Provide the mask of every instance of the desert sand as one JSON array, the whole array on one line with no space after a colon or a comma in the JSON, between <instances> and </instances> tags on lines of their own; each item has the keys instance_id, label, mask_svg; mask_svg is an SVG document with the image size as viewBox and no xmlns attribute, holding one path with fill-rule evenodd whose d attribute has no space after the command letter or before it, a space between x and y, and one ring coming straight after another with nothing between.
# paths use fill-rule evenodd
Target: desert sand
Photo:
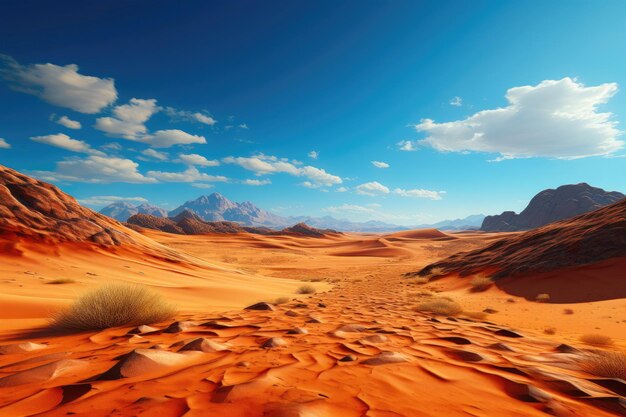
<instances>
[{"instance_id":1,"label":"desert sand","mask_svg":"<svg viewBox=\"0 0 626 417\"><path fill-rule=\"evenodd\" d=\"M539 304L523 297L529 295L507 282L476 294L470 291L469 277L451 276L424 284L403 275L457 252L479 248L503 234L466 233L448 234L431 229L383 235L347 234L322 237L272 236L237 234L182 236L144 229L141 236L179 254L176 261L147 255L123 246L105 249L74 243L60 243L53 246L24 242L2 253L0 365L0 416L222 416L544 416L609 416L624 413L625 382L591 375L580 369L581 360L591 347L577 340L583 333L601 333L614 338L613 350L626 348L626 299L620 298ZM68 303L85 290L113 280L141 283L159 291L179 307L175 320L139 328L129 327L64 335L45 330L48 314ZM463 314L450 318L413 310L418 303L438 292L457 301L467 312L493 311L481 319ZM545 292L539 279L529 291L554 293L571 285L569 274L551 274ZM612 277L621 274L624 258L596 266ZM289 301L266 310L247 310L243 308L256 302L273 302L280 297L289 297ZM295 294L301 284L313 285L318 292L311 296ZM48 284L57 278L71 278L77 282ZM555 328L555 335L543 334L547 327ZM589 272L584 267L576 272L580 277Z\"/></svg>"}]
</instances>

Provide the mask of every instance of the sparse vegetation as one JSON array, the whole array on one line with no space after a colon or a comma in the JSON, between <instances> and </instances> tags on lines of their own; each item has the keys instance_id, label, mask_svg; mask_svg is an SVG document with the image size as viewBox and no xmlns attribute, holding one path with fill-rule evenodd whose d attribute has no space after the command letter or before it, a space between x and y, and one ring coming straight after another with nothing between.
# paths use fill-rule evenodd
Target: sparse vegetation
<instances>
[{"instance_id":1,"label":"sparse vegetation","mask_svg":"<svg viewBox=\"0 0 626 417\"><path fill-rule=\"evenodd\" d=\"M462 307L458 303L453 300L445 298L434 297L430 299L420 303L415 308L416 311L424 312L428 312L432 313L436 315L453 316L458 314L462 312Z\"/></svg>"},{"instance_id":2,"label":"sparse vegetation","mask_svg":"<svg viewBox=\"0 0 626 417\"><path fill-rule=\"evenodd\" d=\"M544 329L544 333L548 335L552 335L556 334L556 328L552 327L548 327Z\"/></svg>"},{"instance_id":3,"label":"sparse vegetation","mask_svg":"<svg viewBox=\"0 0 626 417\"><path fill-rule=\"evenodd\" d=\"M596 351L586 355L581 364L582 369L592 374L603 377L612 378L616 378L626 380L626 355L624 352L614 351Z\"/></svg>"},{"instance_id":4,"label":"sparse vegetation","mask_svg":"<svg viewBox=\"0 0 626 417\"><path fill-rule=\"evenodd\" d=\"M52 326L67 330L85 330L100 329L128 325L138 325L155 323L170 319L175 313L175 309L158 294L142 286L126 284L108 284L86 293L66 309L58 313L53 317Z\"/></svg>"},{"instance_id":5,"label":"sparse vegetation","mask_svg":"<svg viewBox=\"0 0 626 417\"><path fill-rule=\"evenodd\" d=\"M299 287L297 291L298 294L312 294L316 293L316 289L312 286L308 285L304 285L300 287Z\"/></svg>"},{"instance_id":6,"label":"sparse vegetation","mask_svg":"<svg viewBox=\"0 0 626 417\"><path fill-rule=\"evenodd\" d=\"M581 342L591 345L598 346L607 346L612 344L613 342L611 338L605 335L597 334L585 334L580 337Z\"/></svg>"},{"instance_id":7,"label":"sparse vegetation","mask_svg":"<svg viewBox=\"0 0 626 417\"><path fill-rule=\"evenodd\" d=\"M565 309L564 308L563 313L567 315L571 315L574 314L574 311L575 310L567 308L569 309Z\"/></svg>"},{"instance_id":8,"label":"sparse vegetation","mask_svg":"<svg viewBox=\"0 0 626 417\"><path fill-rule=\"evenodd\" d=\"M61 284L65 284L76 283L77 281L73 279L69 278L61 278L57 279L54 279L47 282L45 283L48 284L57 285Z\"/></svg>"},{"instance_id":9,"label":"sparse vegetation","mask_svg":"<svg viewBox=\"0 0 626 417\"><path fill-rule=\"evenodd\" d=\"M278 305L287 303L291 300L290 299L289 297L278 297L274 302L274 304Z\"/></svg>"},{"instance_id":10,"label":"sparse vegetation","mask_svg":"<svg viewBox=\"0 0 626 417\"><path fill-rule=\"evenodd\" d=\"M509 303L514 303L517 301L513 298L507 298L506 302Z\"/></svg>"},{"instance_id":11,"label":"sparse vegetation","mask_svg":"<svg viewBox=\"0 0 626 417\"><path fill-rule=\"evenodd\" d=\"M477 292L485 291L486 290L493 285L494 282L491 278L483 276L478 276L474 278L471 280L472 291Z\"/></svg>"},{"instance_id":12,"label":"sparse vegetation","mask_svg":"<svg viewBox=\"0 0 626 417\"><path fill-rule=\"evenodd\" d=\"M541 303L546 303L550 301L550 295L546 293L543 293L538 295L537 296L535 300L535 301Z\"/></svg>"}]
</instances>

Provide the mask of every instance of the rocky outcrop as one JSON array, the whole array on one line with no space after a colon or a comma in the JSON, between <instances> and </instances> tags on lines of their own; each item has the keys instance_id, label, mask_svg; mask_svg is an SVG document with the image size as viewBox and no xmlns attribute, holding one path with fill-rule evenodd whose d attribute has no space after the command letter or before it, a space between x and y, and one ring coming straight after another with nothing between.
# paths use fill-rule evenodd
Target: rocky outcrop
<instances>
[{"instance_id":1,"label":"rocky outcrop","mask_svg":"<svg viewBox=\"0 0 626 417\"><path fill-rule=\"evenodd\" d=\"M489 232L504 231L517 231L528 230L595 210L599 208L619 201L626 197L623 193L615 192L608 192L600 188L593 187L585 183L566 185L553 189L544 190L535 196L520 214L510 211L506 211L499 215L487 216L482 223L481 230Z\"/></svg>"}]
</instances>

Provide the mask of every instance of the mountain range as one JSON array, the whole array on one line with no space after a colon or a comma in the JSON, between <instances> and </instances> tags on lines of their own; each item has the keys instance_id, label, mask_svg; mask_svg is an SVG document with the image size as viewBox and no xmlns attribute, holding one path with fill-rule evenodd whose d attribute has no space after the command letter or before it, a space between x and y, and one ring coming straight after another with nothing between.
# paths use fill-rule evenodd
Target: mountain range
<instances>
[{"instance_id":1,"label":"mountain range","mask_svg":"<svg viewBox=\"0 0 626 417\"><path fill-rule=\"evenodd\" d=\"M119 221L125 221L132 216L136 214L148 214L160 217L167 217L168 214L166 210L157 206L144 203L137 206L125 201L119 201L121 202L116 202L109 205L100 210L100 213L113 218Z\"/></svg>"}]
</instances>

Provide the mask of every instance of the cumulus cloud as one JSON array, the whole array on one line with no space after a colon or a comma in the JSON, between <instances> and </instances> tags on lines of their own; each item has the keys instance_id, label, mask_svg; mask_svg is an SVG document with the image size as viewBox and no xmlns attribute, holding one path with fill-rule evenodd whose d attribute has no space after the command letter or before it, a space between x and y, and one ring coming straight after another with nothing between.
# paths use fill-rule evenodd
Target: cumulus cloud
<instances>
[{"instance_id":1,"label":"cumulus cloud","mask_svg":"<svg viewBox=\"0 0 626 417\"><path fill-rule=\"evenodd\" d=\"M397 143L399 150L406 151L414 151L418 150L417 143L410 140L404 140Z\"/></svg>"},{"instance_id":2,"label":"cumulus cloud","mask_svg":"<svg viewBox=\"0 0 626 417\"><path fill-rule=\"evenodd\" d=\"M253 186L260 186L264 185L271 184L271 180L267 179L262 180L256 179L247 179L242 181L242 184Z\"/></svg>"},{"instance_id":3,"label":"cumulus cloud","mask_svg":"<svg viewBox=\"0 0 626 417\"><path fill-rule=\"evenodd\" d=\"M322 186L330 186L342 183L342 178L329 173L322 169L311 166L296 166L292 160L291 162L284 158L280 159L274 156L260 155L250 157L227 157L223 159L224 163L238 165L258 175L272 174L277 173L286 173L295 176L307 178L311 184Z\"/></svg>"},{"instance_id":4,"label":"cumulus cloud","mask_svg":"<svg viewBox=\"0 0 626 417\"><path fill-rule=\"evenodd\" d=\"M451 106L460 107L462 106L462 98L458 96L455 96L455 97L451 99L449 103Z\"/></svg>"},{"instance_id":5,"label":"cumulus cloud","mask_svg":"<svg viewBox=\"0 0 626 417\"><path fill-rule=\"evenodd\" d=\"M32 174L46 181L65 181L76 182L99 183L126 182L133 183L156 183L157 179L145 177L137 170L138 164L132 160L114 157L108 157L93 155L83 159L79 158L75 158L57 162L55 171L36 171Z\"/></svg>"},{"instance_id":6,"label":"cumulus cloud","mask_svg":"<svg viewBox=\"0 0 626 417\"><path fill-rule=\"evenodd\" d=\"M534 157L545 157L569 159L611 154L623 147L624 142L618 139L620 133L612 114L598 112L598 107L608 102L618 91L617 83L608 83L587 87L575 79L566 77L560 80L546 80L534 86L515 87L508 90L505 96L508 102L507 107L481 111L465 119L451 122L437 123L429 119L423 120L414 128L429 135L420 142L440 151L457 152L473 151L500 154L499 160L504 159Z\"/></svg>"},{"instance_id":7,"label":"cumulus cloud","mask_svg":"<svg viewBox=\"0 0 626 417\"><path fill-rule=\"evenodd\" d=\"M403 197L422 198L434 200L442 200L442 195L446 193L445 191L435 191L420 189L403 189L397 188L393 190L394 195L395 194Z\"/></svg>"},{"instance_id":8,"label":"cumulus cloud","mask_svg":"<svg viewBox=\"0 0 626 417\"><path fill-rule=\"evenodd\" d=\"M117 106L113 109L113 113L114 117L101 117L96 120L95 128L104 132L111 136L120 137L131 140L141 140L147 131L145 124L153 114L159 111L156 99L142 99L132 98L128 104Z\"/></svg>"},{"instance_id":9,"label":"cumulus cloud","mask_svg":"<svg viewBox=\"0 0 626 417\"><path fill-rule=\"evenodd\" d=\"M208 114L203 113L199 112L194 112L176 109L172 107L166 107L164 110L167 115L174 119L187 121L196 122L210 126L216 125L217 121L213 117Z\"/></svg>"},{"instance_id":10,"label":"cumulus cloud","mask_svg":"<svg viewBox=\"0 0 626 417\"><path fill-rule=\"evenodd\" d=\"M332 206L321 209L326 212L333 213L376 213L376 210L372 209L373 208L358 205L350 204L343 204L339 206Z\"/></svg>"},{"instance_id":11,"label":"cumulus cloud","mask_svg":"<svg viewBox=\"0 0 626 417\"><path fill-rule=\"evenodd\" d=\"M67 135L62 133L48 135L31 137L30 139L34 141L68 150L74 152L84 153L103 156L103 152L91 148L86 142L72 138Z\"/></svg>"},{"instance_id":12,"label":"cumulus cloud","mask_svg":"<svg viewBox=\"0 0 626 417\"><path fill-rule=\"evenodd\" d=\"M141 152L142 154L143 155L149 158L155 159L160 161L164 161L168 160L169 156L166 152L160 152L150 148L146 149Z\"/></svg>"},{"instance_id":13,"label":"cumulus cloud","mask_svg":"<svg viewBox=\"0 0 626 417\"><path fill-rule=\"evenodd\" d=\"M110 196L93 196L82 199L78 199L78 202L85 205L94 206L105 206L117 202L145 203L149 201L142 197L132 197Z\"/></svg>"},{"instance_id":14,"label":"cumulus cloud","mask_svg":"<svg viewBox=\"0 0 626 417\"><path fill-rule=\"evenodd\" d=\"M334 191L341 192L347 192L348 190L348 188L346 187L340 187L338 188Z\"/></svg>"},{"instance_id":15,"label":"cumulus cloud","mask_svg":"<svg viewBox=\"0 0 626 417\"><path fill-rule=\"evenodd\" d=\"M248 128L247 124L243 123L238 126L241 129L248 129Z\"/></svg>"},{"instance_id":16,"label":"cumulus cloud","mask_svg":"<svg viewBox=\"0 0 626 417\"><path fill-rule=\"evenodd\" d=\"M378 182L374 181L375 182L370 182L358 185L356 188L357 193L363 195L374 196L388 194L390 192L389 188L385 186Z\"/></svg>"},{"instance_id":17,"label":"cumulus cloud","mask_svg":"<svg viewBox=\"0 0 626 417\"><path fill-rule=\"evenodd\" d=\"M205 137L197 135L193 135L178 129L170 129L168 130L159 130L151 134L144 136L141 141L155 148L165 148L177 145L200 144L205 144L206 140Z\"/></svg>"},{"instance_id":18,"label":"cumulus cloud","mask_svg":"<svg viewBox=\"0 0 626 417\"><path fill-rule=\"evenodd\" d=\"M0 149L7 149L11 148L11 146L5 139L1 138L0 139Z\"/></svg>"},{"instance_id":19,"label":"cumulus cloud","mask_svg":"<svg viewBox=\"0 0 626 417\"><path fill-rule=\"evenodd\" d=\"M198 182L224 182L228 181L227 177L210 175L202 173L196 167L190 167L184 171L180 172L147 171L147 177L163 182L191 182L189 183Z\"/></svg>"},{"instance_id":20,"label":"cumulus cloud","mask_svg":"<svg viewBox=\"0 0 626 417\"><path fill-rule=\"evenodd\" d=\"M311 151L307 154L310 158L315 159L317 159L319 155L319 153L320 152L312 150L314 151Z\"/></svg>"},{"instance_id":21,"label":"cumulus cloud","mask_svg":"<svg viewBox=\"0 0 626 417\"><path fill-rule=\"evenodd\" d=\"M379 161L371 161L371 162L375 167L385 169L385 168L389 168L390 165L387 163Z\"/></svg>"},{"instance_id":22,"label":"cumulus cloud","mask_svg":"<svg viewBox=\"0 0 626 417\"><path fill-rule=\"evenodd\" d=\"M193 165L206 167L210 167L219 166L220 162L216 160L209 160L203 156L196 154L179 154L179 161L188 165Z\"/></svg>"},{"instance_id":23,"label":"cumulus cloud","mask_svg":"<svg viewBox=\"0 0 626 417\"><path fill-rule=\"evenodd\" d=\"M9 84L15 90L36 96L51 104L62 107L69 108L78 112L89 114L94 114L99 112L105 107L113 103L117 98L117 91L114 84L114 80L110 78L101 78L80 74L78 66L73 64L60 66L49 63L23 66L9 56L0 55L0 77L4 78Z\"/></svg>"},{"instance_id":24,"label":"cumulus cloud","mask_svg":"<svg viewBox=\"0 0 626 417\"><path fill-rule=\"evenodd\" d=\"M72 120L66 116L61 116L60 118L56 120L56 124L57 123L67 128L76 130L81 129L82 126L80 122Z\"/></svg>"}]
</instances>

